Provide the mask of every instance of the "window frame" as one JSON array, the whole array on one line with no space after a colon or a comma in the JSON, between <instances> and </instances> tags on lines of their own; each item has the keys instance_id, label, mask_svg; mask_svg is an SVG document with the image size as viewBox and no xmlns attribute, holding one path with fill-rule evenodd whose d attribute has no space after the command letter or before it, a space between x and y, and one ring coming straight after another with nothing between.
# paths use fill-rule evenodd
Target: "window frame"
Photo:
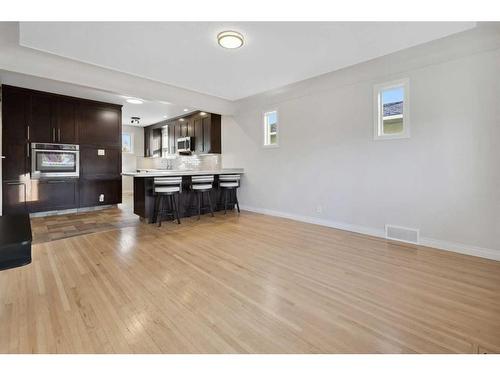
<instances>
[{"instance_id":1,"label":"window frame","mask_svg":"<svg viewBox=\"0 0 500 375\"><path fill-rule=\"evenodd\" d=\"M122 132L122 145L121 149L122 153L130 154L134 154L134 134L130 132ZM130 151L124 151L123 148L123 137L124 135L128 135L130 138Z\"/></svg>"},{"instance_id":2,"label":"window frame","mask_svg":"<svg viewBox=\"0 0 500 375\"><path fill-rule=\"evenodd\" d=\"M263 136L264 134L263 147L266 148L275 148L279 147L279 114L277 109L268 109L270 110L266 110L263 114ZM274 112L275 112L276 116L276 131L272 133L270 132L269 131L269 126L267 120L268 116L267 115ZM277 135L276 136L276 143L272 144L267 142L270 141L270 136L273 134Z\"/></svg>"},{"instance_id":3,"label":"window frame","mask_svg":"<svg viewBox=\"0 0 500 375\"><path fill-rule=\"evenodd\" d=\"M374 85L373 92L373 102L374 110L373 114L374 118L374 140L380 140L403 139L410 138L410 81L408 77L396 80ZM402 86L403 90L403 113L402 117L403 121L403 130L401 133L391 134L383 134L383 113L382 92L389 89L397 88Z\"/></svg>"}]
</instances>

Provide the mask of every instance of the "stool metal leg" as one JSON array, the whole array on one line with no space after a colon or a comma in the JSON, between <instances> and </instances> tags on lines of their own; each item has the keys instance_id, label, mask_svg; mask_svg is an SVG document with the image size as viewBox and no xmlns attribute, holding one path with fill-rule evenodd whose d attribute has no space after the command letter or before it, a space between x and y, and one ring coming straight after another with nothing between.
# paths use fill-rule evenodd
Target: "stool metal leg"
<instances>
[{"instance_id":1,"label":"stool metal leg","mask_svg":"<svg viewBox=\"0 0 500 375\"><path fill-rule=\"evenodd\" d=\"M227 212L227 197L228 189L225 188L224 191L224 213L226 216Z\"/></svg>"},{"instance_id":2,"label":"stool metal leg","mask_svg":"<svg viewBox=\"0 0 500 375\"><path fill-rule=\"evenodd\" d=\"M161 225L161 219L163 204L163 195L159 195L158 199L159 199L158 205L157 218L156 217L157 226L160 227Z\"/></svg>"},{"instance_id":3,"label":"stool metal leg","mask_svg":"<svg viewBox=\"0 0 500 375\"><path fill-rule=\"evenodd\" d=\"M234 189L234 195L237 208L238 213L240 213L239 202L238 203L237 193L237 189Z\"/></svg>"},{"instance_id":4,"label":"stool metal leg","mask_svg":"<svg viewBox=\"0 0 500 375\"><path fill-rule=\"evenodd\" d=\"M179 201L180 197L181 196L177 195L176 194L175 201L176 199L175 212L177 219L178 224L182 223L180 222L179 213Z\"/></svg>"},{"instance_id":5,"label":"stool metal leg","mask_svg":"<svg viewBox=\"0 0 500 375\"><path fill-rule=\"evenodd\" d=\"M201 205L200 192L197 192L197 196L198 210L198 220L200 220L201 210Z\"/></svg>"},{"instance_id":6,"label":"stool metal leg","mask_svg":"<svg viewBox=\"0 0 500 375\"><path fill-rule=\"evenodd\" d=\"M159 194L156 194L155 197L154 207L153 214L151 218L151 223L153 223L157 222L157 218L159 210L160 196Z\"/></svg>"},{"instance_id":7,"label":"stool metal leg","mask_svg":"<svg viewBox=\"0 0 500 375\"><path fill-rule=\"evenodd\" d=\"M180 224L179 214L178 210L179 198L177 195L172 195L172 208L176 219L178 224Z\"/></svg>"},{"instance_id":8,"label":"stool metal leg","mask_svg":"<svg viewBox=\"0 0 500 375\"><path fill-rule=\"evenodd\" d=\"M209 207L211 214L212 217L214 217L214 213L213 211L211 198L210 193L210 191L207 192L208 197Z\"/></svg>"}]
</instances>

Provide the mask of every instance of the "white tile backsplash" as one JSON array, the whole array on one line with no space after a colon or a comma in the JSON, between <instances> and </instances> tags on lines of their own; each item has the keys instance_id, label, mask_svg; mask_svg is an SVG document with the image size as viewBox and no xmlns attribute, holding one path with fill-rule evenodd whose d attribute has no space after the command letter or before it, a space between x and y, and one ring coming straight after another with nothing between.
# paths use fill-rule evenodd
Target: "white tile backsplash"
<instances>
[{"instance_id":1,"label":"white tile backsplash","mask_svg":"<svg viewBox=\"0 0 500 375\"><path fill-rule=\"evenodd\" d=\"M185 170L213 170L222 168L221 155L219 154L211 154L209 155L173 155L163 158L153 158L137 157L137 169L162 169Z\"/></svg>"}]
</instances>

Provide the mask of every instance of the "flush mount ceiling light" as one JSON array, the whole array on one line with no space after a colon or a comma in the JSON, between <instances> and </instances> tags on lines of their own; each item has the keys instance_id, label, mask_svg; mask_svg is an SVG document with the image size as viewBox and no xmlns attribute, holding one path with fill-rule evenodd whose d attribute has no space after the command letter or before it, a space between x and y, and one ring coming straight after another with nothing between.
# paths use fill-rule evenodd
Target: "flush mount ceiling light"
<instances>
[{"instance_id":1,"label":"flush mount ceiling light","mask_svg":"<svg viewBox=\"0 0 500 375\"><path fill-rule=\"evenodd\" d=\"M222 31L224 32L220 32L217 36L217 40L219 45L224 48L231 49L235 49L239 48L244 44L244 40L243 35L235 31Z\"/></svg>"},{"instance_id":2,"label":"flush mount ceiling light","mask_svg":"<svg viewBox=\"0 0 500 375\"><path fill-rule=\"evenodd\" d=\"M184 108L183 110L184 112L188 112L190 110L188 108Z\"/></svg>"},{"instance_id":3,"label":"flush mount ceiling light","mask_svg":"<svg viewBox=\"0 0 500 375\"><path fill-rule=\"evenodd\" d=\"M133 104L142 104L143 102L143 100L135 98L130 98L126 99L127 102Z\"/></svg>"}]
</instances>

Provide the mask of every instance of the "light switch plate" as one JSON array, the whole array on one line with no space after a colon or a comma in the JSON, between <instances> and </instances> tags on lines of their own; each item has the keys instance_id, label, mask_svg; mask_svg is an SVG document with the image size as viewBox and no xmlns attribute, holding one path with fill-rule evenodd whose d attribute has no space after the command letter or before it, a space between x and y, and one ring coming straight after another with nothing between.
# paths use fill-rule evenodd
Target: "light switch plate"
<instances>
[{"instance_id":1,"label":"light switch plate","mask_svg":"<svg viewBox=\"0 0 500 375\"><path fill-rule=\"evenodd\" d=\"M104 194L100 194L99 197L99 202L104 202Z\"/></svg>"},{"instance_id":2,"label":"light switch plate","mask_svg":"<svg viewBox=\"0 0 500 375\"><path fill-rule=\"evenodd\" d=\"M105 150L103 149L98 149L98 156L105 156Z\"/></svg>"}]
</instances>

